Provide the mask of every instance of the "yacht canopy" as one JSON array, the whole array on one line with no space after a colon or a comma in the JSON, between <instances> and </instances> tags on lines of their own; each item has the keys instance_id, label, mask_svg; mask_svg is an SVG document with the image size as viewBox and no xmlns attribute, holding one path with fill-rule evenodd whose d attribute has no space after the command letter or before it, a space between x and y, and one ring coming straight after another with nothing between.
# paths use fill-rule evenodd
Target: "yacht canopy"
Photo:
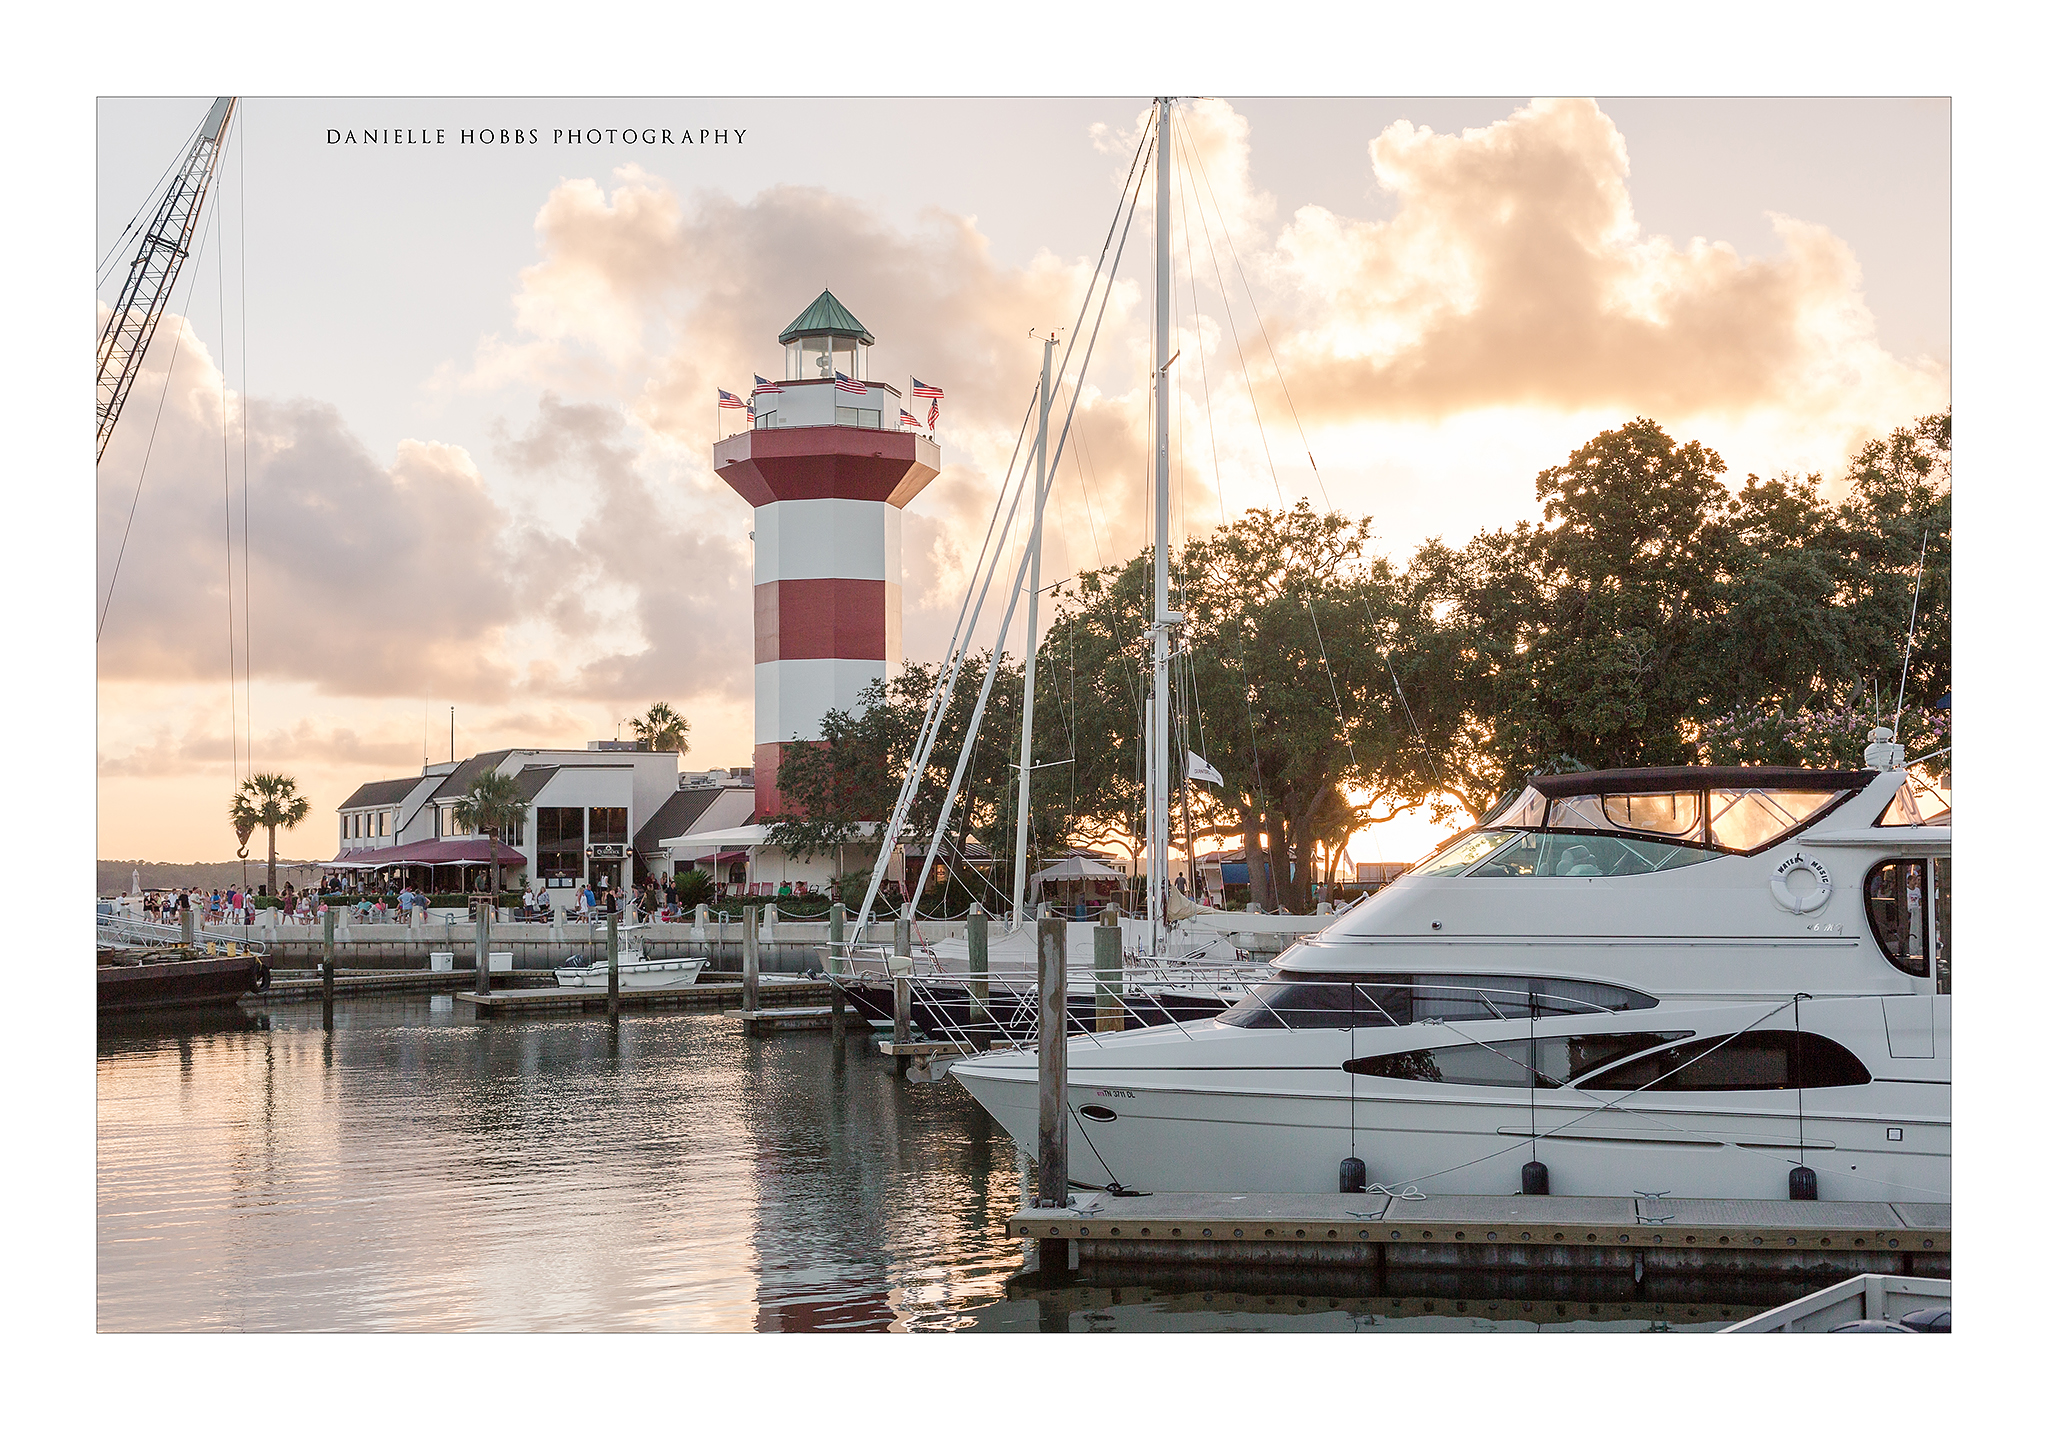
<instances>
[{"instance_id":1,"label":"yacht canopy","mask_svg":"<svg viewBox=\"0 0 2048 1430\"><path fill-rule=\"evenodd\" d=\"M1574 772L1533 776L1529 784L1552 799L1591 794L1705 790L1717 788L1751 788L1819 791L1860 790L1878 773L1873 770L1825 770L1772 766L1685 766Z\"/></svg>"}]
</instances>

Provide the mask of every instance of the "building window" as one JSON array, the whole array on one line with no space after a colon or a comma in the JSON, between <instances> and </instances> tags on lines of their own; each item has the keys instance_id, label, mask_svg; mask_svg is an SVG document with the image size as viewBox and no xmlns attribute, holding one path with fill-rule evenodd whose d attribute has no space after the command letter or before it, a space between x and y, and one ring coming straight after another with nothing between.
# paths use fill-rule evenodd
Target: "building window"
<instances>
[{"instance_id":1,"label":"building window","mask_svg":"<svg viewBox=\"0 0 2048 1430\"><path fill-rule=\"evenodd\" d=\"M876 429L880 428L880 411L872 409L841 407L835 408L835 423L839 425Z\"/></svg>"},{"instance_id":2,"label":"building window","mask_svg":"<svg viewBox=\"0 0 2048 1430\"><path fill-rule=\"evenodd\" d=\"M341 841L346 842L349 837L349 817L345 815L340 818L340 832L339 837Z\"/></svg>"},{"instance_id":3,"label":"building window","mask_svg":"<svg viewBox=\"0 0 2048 1430\"><path fill-rule=\"evenodd\" d=\"M584 842L584 810L580 807L540 807L535 811L537 847L536 874L539 878L576 880L581 877Z\"/></svg>"},{"instance_id":4,"label":"building window","mask_svg":"<svg viewBox=\"0 0 2048 1430\"><path fill-rule=\"evenodd\" d=\"M1929 905L1926 860L1896 859L1881 862L1871 869L1865 879L1864 894L1867 920L1883 954L1894 967L1911 976L1924 977L1928 972L1928 927Z\"/></svg>"},{"instance_id":5,"label":"building window","mask_svg":"<svg viewBox=\"0 0 2048 1430\"><path fill-rule=\"evenodd\" d=\"M623 807L594 807L589 810L589 842L593 844L624 844L628 837L628 810Z\"/></svg>"},{"instance_id":6,"label":"building window","mask_svg":"<svg viewBox=\"0 0 2048 1430\"><path fill-rule=\"evenodd\" d=\"M1581 1086L1589 1090L1622 1091L1642 1089L1676 1092L1772 1091L1868 1084L1873 1079L1865 1067L1848 1048L1815 1034L1791 1030L1754 1030L1716 1041L1711 1037L1669 1048L1590 1077Z\"/></svg>"},{"instance_id":7,"label":"building window","mask_svg":"<svg viewBox=\"0 0 2048 1430\"><path fill-rule=\"evenodd\" d=\"M381 837L388 835L388 812L380 811L377 815L377 834Z\"/></svg>"}]
</instances>

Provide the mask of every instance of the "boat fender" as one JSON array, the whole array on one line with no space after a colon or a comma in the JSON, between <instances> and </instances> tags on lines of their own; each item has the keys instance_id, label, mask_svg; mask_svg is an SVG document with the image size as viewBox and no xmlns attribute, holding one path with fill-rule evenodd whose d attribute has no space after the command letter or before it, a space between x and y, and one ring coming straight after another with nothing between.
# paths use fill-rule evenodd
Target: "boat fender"
<instances>
[{"instance_id":1,"label":"boat fender","mask_svg":"<svg viewBox=\"0 0 2048 1430\"><path fill-rule=\"evenodd\" d=\"M1796 1201L1818 1201L1817 1175L1812 1168L1804 1166L1793 1167L1789 1174L1789 1191L1790 1199Z\"/></svg>"},{"instance_id":2,"label":"boat fender","mask_svg":"<svg viewBox=\"0 0 2048 1430\"><path fill-rule=\"evenodd\" d=\"M1830 875L1824 866L1802 853L1794 853L1778 864L1771 878L1772 896L1784 910L1797 914L1815 913L1828 902L1832 891ZM1789 885L1790 876L1804 869L1812 881L1810 886L1796 891Z\"/></svg>"},{"instance_id":3,"label":"boat fender","mask_svg":"<svg viewBox=\"0 0 2048 1430\"><path fill-rule=\"evenodd\" d=\"M259 960L256 966L253 981L254 991L259 992L267 990L271 983L271 971L267 965Z\"/></svg>"},{"instance_id":4,"label":"boat fender","mask_svg":"<svg viewBox=\"0 0 2048 1430\"><path fill-rule=\"evenodd\" d=\"M1540 1161L1530 1161L1521 1168L1522 1195L1536 1196L1549 1194L1549 1182L1547 1165Z\"/></svg>"},{"instance_id":5,"label":"boat fender","mask_svg":"<svg viewBox=\"0 0 2048 1430\"><path fill-rule=\"evenodd\" d=\"M1368 1183L1366 1163L1355 1157L1346 1157L1341 1161L1339 1171L1339 1193L1358 1193L1363 1192Z\"/></svg>"}]
</instances>

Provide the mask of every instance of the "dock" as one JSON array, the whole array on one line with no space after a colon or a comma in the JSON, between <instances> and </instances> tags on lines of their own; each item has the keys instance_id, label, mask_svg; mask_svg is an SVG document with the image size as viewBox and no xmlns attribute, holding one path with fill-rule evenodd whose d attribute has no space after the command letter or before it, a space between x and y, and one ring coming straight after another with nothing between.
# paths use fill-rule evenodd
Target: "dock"
<instances>
[{"instance_id":1,"label":"dock","mask_svg":"<svg viewBox=\"0 0 2048 1430\"><path fill-rule=\"evenodd\" d=\"M766 1008L749 1011L727 1010L723 1016L738 1019L749 1036L764 1036L778 1032L831 1030L834 1009L827 1005ZM856 1015L848 1013L849 1020Z\"/></svg>"},{"instance_id":2,"label":"dock","mask_svg":"<svg viewBox=\"0 0 2048 1430\"><path fill-rule=\"evenodd\" d=\"M474 971L378 970L338 970L334 983L337 995L457 992L475 987ZM323 981L317 977L276 977L265 991L245 995L241 1001L249 1006L300 1001L319 1001L323 996ZM546 973L500 973L492 974L493 983L516 986L553 986L553 976Z\"/></svg>"},{"instance_id":3,"label":"dock","mask_svg":"<svg viewBox=\"0 0 2048 1430\"><path fill-rule=\"evenodd\" d=\"M553 1016L589 1012L605 1013L609 996L607 988L543 988L497 990L489 994L457 992L455 1001L473 1006L478 1018L517 1016ZM643 1010L657 1008L712 1009L739 1006L745 995L739 982L700 982L685 986L654 989L621 989L618 996L621 1009ZM787 982L763 982L758 993L763 1004L808 1004L821 993L830 993L828 984L809 980L794 980Z\"/></svg>"},{"instance_id":4,"label":"dock","mask_svg":"<svg viewBox=\"0 0 2048 1430\"><path fill-rule=\"evenodd\" d=\"M1952 1207L1948 1204L1618 1197L1445 1195L1408 1198L1381 1193L1275 1194L1166 1193L1119 1197L1103 1192L1078 1195L1070 1209L1022 1208L1008 1216L1006 1234L1066 1251L1070 1265L1121 1263L1198 1267L1227 1263L1274 1268L1428 1268L1544 1271L1619 1270L1695 1277L1719 1273L1874 1274L1948 1277Z\"/></svg>"}]
</instances>

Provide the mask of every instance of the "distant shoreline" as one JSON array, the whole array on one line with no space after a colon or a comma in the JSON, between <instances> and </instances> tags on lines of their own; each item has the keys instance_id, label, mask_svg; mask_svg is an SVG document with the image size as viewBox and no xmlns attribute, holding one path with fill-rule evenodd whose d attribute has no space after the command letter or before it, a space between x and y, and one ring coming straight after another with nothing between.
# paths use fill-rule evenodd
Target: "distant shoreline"
<instances>
[{"instance_id":1,"label":"distant shoreline","mask_svg":"<svg viewBox=\"0 0 2048 1430\"><path fill-rule=\"evenodd\" d=\"M205 862L171 862L99 859L97 863L97 894L104 896L128 893L132 875L139 874L143 889L184 888L224 888L243 884L244 861L236 860ZM319 861L296 858L289 859L281 853L278 860L279 879L299 886L308 876L318 878ZM267 859L253 855L246 863L248 884L254 887L267 879Z\"/></svg>"}]
</instances>

